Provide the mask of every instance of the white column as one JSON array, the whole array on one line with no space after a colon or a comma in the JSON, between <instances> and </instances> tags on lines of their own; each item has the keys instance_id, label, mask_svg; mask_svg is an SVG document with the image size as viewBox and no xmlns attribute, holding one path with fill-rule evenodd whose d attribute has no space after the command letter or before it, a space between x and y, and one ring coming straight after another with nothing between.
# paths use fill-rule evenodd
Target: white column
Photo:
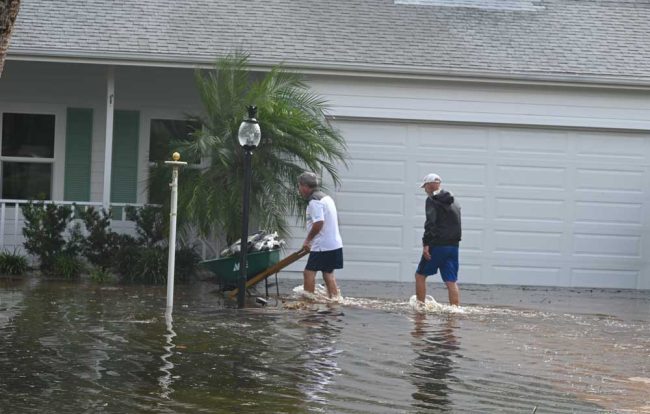
<instances>
[{"instance_id":1,"label":"white column","mask_svg":"<svg viewBox=\"0 0 650 414\"><path fill-rule=\"evenodd\" d=\"M103 193L102 202L103 208L108 210L110 204L112 160L113 138L114 106L114 93L115 85L114 66L109 66L107 72L107 94L106 117L105 149L103 187Z\"/></svg>"}]
</instances>

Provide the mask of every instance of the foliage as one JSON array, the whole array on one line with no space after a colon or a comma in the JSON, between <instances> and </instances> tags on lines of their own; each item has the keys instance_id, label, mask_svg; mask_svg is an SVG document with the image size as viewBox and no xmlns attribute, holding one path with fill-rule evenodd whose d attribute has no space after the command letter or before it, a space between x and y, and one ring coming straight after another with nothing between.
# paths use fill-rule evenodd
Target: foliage
<instances>
[{"instance_id":1,"label":"foliage","mask_svg":"<svg viewBox=\"0 0 650 414\"><path fill-rule=\"evenodd\" d=\"M116 260L116 268L121 277L124 282L135 283L142 283L161 284L167 282L168 246L155 246L151 247L141 246L129 246L122 249ZM175 263L175 280L179 282L187 282L197 274L200 257L191 247L183 247L176 250Z\"/></svg>"},{"instance_id":2,"label":"foliage","mask_svg":"<svg viewBox=\"0 0 650 414\"><path fill-rule=\"evenodd\" d=\"M131 246L128 250L129 256L120 255L117 260L117 267L121 276L123 281L128 282L156 284L161 284L165 282L167 278L167 250L159 246L148 247Z\"/></svg>"},{"instance_id":3,"label":"foliage","mask_svg":"<svg viewBox=\"0 0 650 414\"><path fill-rule=\"evenodd\" d=\"M6 251L0 253L0 274L9 275L24 275L27 271L29 267L28 265L27 258L15 252L11 253Z\"/></svg>"},{"instance_id":4,"label":"foliage","mask_svg":"<svg viewBox=\"0 0 650 414\"><path fill-rule=\"evenodd\" d=\"M27 252L38 257L40 261L40 267L42 271L49 272L52 268L55 257L61 253L66 243L64 238L63 233L71 219L72 208L64 205L57 206L53 204L46 204L42 202L31 203L20 206L25 220L22 232L25 238L24 246Z\"/></svg>"},{"instance_id":5,"label":"foliage","mask_svg":"<svg viewBox=\"0 0 650 414\"><path fill-rule=\"evenodd\" d=\"M127 210L127 216L136 223L137 238L113 232L110 228L110 213L104 210L98 211L91 207L79 213L86 228L87 236L85 237L79 222L70 228L67 243L63 235L71 219L72 208L41 203L23 205L25 246L28 252L39 256L43 273L68 279L77 278L84 269L83 265L78 256L82 254L93 266L90 275L91 279L100 283L112 278L111 272L113 268L125 281L144 283L164 283L167 278L167 267L168 245L164 235L164 221L163 210L159 207L134 208ZM187 280L197 273L200 257L191 247L181 247L176 254L176 272L179 281ZM16 274L26 271L27 259L4 252L0 257L0 272Z\"/></svg>"},{"instance_id":6,"label":"foliage","mask_svg":"<svg viewBox=\"0 0 650 414\"><path fill-rule=\"evenodd\" d=\"M0 4L0 78L2 74L6 55L9 44L9 40L11 36L20 7L20 0L3 0Z\"/></svg>"},{"instance_id":7,"label":"foliage","mask_svg":"<svg viewBox=\"0 0 650 414\"><path fill-rule=\"evenodd\" d=\"M91 281L98 283L105 283L114 279L113 274L109 271L98 267L90 270L89 276Z\"/></svg>"},{"instance_id":8,"label":"foliage","mask_svg":"<svg viewBox=\"0 0 650 414\"><path fill-rule=\"evenodd\" d=\"M110 228L110 213L103 209L100 212L91 207L81 214L88 233L82 245L82 252L89 262L95 266L105 270L109 269L113 264L120 245L121 236L114 232Z\"/></svg>"},{"instance_id":9,"label":"foliage","mask_svg":"<svg viewBox=\"0 0 650 414\"><path fill-rule=\"evenodd\" d=\"M138 243L145 246L149 247L161 245L165 242L165 226L164 213L162 207L152 206L147 206L140 208L129 206L126 211L128 220L136 222L136 231L138 235Z\"/></svg>"},{"instance_id":10,"label":"foliage","mask_svg":"<svg viewBox=\"0 0 650 414\"><path fill-rule=\"evenodd\" d=\"M182 282L186 282L188 281L197 274L201 257L192 246L183 246L175 251L175 279Z\"/></svg>"},{"instance_id":11,"label":"foliage","mask_svg":"<svg viewBox=\"0 0 650 414\"><path fill-rule=\"evenodd\" d=\"M62 253L69 256L74 257L78 256L82 253L85 241L85 237L83 232L81 223L77 222L68 229L68 237L66 242L62 249Z\"/></svg>"},{"instance_id":12,"label":"foliage","mask_svg":"<svg viewBox=\"0 0 650 414\"><path fill-rule=\"evenodd\" d=\"M288 216L299 214L299 200L297 194L297 176L306 169L329 174L337 185L339 181L337 165L345 162L345 145L342 136L330 126L325 117L326 106L324 100L311 91L298 75L287 71L278 65L267 74L256 79L247 69L248 59L246 55L236 54L219 60L213 70L208 72L196 71L195 79L206 116L191 116L190 121L202 124L202 129L194 133L194 139L189 143L179 143L177 147L186 159L209 160L209 165L201 170L187 168L183 170L179 190L179 220L186 220L193 224L204 234L222 230L229 245L240 237L241 229L243 170L243 154L237 135L239 126L246 113L246 107L252 104L258 106L258 119L262 133L262 140L252 159L252 179L250 205L251 221L263 228L277 229L282 238L289 234ZM150 186L162 182L161 176L169 177L169 168L161 166L152 171Z\"/></svg>"},{"instance_id":13,"label":"foliage","mask_svg":"<svg viewBox=\"0 0 650 414\"><path fill-rule=\"evenodd\" d=\"M60 277L66 279L77 279L80 275L84 268L82 262L76 257L63 254L55 256L52 267L48 273L52 276Z\"/></svg>"}]
</instances>

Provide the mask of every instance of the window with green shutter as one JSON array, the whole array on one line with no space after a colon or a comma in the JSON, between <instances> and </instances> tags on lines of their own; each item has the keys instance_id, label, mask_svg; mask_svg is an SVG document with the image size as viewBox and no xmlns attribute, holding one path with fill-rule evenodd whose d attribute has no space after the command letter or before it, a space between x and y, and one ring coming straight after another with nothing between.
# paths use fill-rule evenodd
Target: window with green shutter
<instances>
[{"instance_id":1,"label":"window with green shutter","mask_svg":"<svg viewBox=\"0 0 650 414\"><path fill-rule=\"evenodd\" d=\"M66 127L66 131L64 189L64 200L69 201L90 201L90 187L92 143L93 110L82 108L68 108L67 112Z\"/></svg>"}]
</instances>

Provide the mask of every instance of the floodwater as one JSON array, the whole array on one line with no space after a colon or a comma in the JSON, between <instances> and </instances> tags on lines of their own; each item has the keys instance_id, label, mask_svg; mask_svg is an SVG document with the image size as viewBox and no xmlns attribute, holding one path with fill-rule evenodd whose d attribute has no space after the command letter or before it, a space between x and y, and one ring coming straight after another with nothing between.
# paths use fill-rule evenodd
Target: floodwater
<instances>
[{"instance_id":1,"label":"floodwater","mask_svg":"<svg viewBox=\"0 0 650 414\"><path fill-rule=\"evenodd\" d=\"M173 317L165 318L165 287L129 286L104 286L87 283L0 279L0 413L379 413L466 412L539 413L650 413L650 291L536 288L461 285L463 306L460 312L441 310L424 314L414 313L409 304L413 284L341 281L344 304L316 304L303 309L290 309L292 288L301 281L285 280L279 285L285 305L271 297L265 307L250 301L250 309L238 310L215 291L216 285L206 282L176 286ZM441 284L429 284L429 291L440 303L446 303L446 292Z\"/></svg>"}]
</instances>

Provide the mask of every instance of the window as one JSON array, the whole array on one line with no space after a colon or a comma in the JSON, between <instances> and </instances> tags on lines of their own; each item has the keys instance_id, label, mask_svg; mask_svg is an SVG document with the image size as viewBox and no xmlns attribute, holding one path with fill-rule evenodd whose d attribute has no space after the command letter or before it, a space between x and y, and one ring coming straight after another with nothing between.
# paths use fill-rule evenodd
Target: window
<instances>
[{"instance_id":1,"label":"window","mask_svg":"<svg viewBox=\"0 0 650 414\"><path fill-rule=\"evenodd\" d=\"M2 198L7 199L51 199L52 193L52 175L54 159L55 135L55 115L42 114L2 113L2 131L0 147Z\"/></svg>"},{"instance_id":2,"label":"window","mask_svg":"<svg viewBox=\"0 0 650 414\"><path fill-rule=\"evenodd\" d=\"M193 132L201 127L198 123L190 121L161 119L152 119L150 132L149 157L149 162L159 162L171 159L171 154L177 150L177 144L191 140ZM191 164L199 164L201 159L188 160L184 160Z\"/></svg>"},{"instance_id":3,"label":"window","mask_svg":"<svg viewBox=\"0 0 650 414\"><path fill-rule=\"evenodd\" d=\"M171 160L171 154L178 149L178 143L187 142L193 139L192 133L200 128L200 124L196 122L181 120L159 119L151 119L150 128L149 155L149 161L150 165L149 172L150 176L148 196L149 203L156 204L163 204L169 197L169 178L170 168L162 163L167 160ZM182 160L188 162L190 167L198 168L202 160L196 158L192 159L182 154L183 156Z\"/></svg>"}]
</instances>

